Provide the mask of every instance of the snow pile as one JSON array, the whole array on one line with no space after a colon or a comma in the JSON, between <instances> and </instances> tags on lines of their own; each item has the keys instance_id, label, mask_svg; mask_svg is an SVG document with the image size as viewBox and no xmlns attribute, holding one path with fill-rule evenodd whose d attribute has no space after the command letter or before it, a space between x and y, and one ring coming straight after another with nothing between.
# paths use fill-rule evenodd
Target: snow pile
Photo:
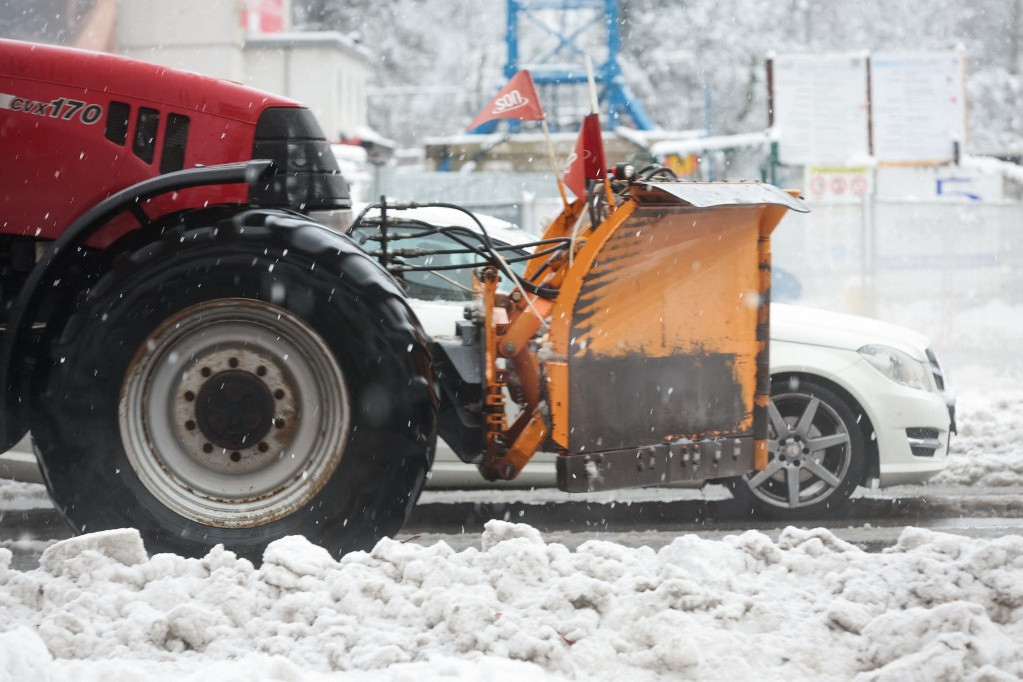
<instances>
[{"instance_id":1,"label":"snow pile","mask_svg":"<svg viewBox=\"0 0 1023 682\"><path fill-rule=\"evenodd\" d=\"M0 479L0 519L4 513L10 511L24 510L50 506L50 501L44 486L40 484Z\"/></svg>"},{"instance_id":2,"label":"snow pile","mask_svg":"<svg viewBox=\"0 0 1023 682\"><path fill-rule=\"evenodd\" d=\"M684 535L659 551L591 540L574 551L546 541L530 526L491 521L483 534L481 548L456 552L442 542L429 547L383 539L372 552L351 554L338 561L300 537L289 537L269 545L261 568L218 548L201 560L163 554L148 557L135 530L108 531L60 542L46 550L36 571L10 570L10 552L0 548L0 667L13 679L162 679L363 680L467 679L471 680L712 679L846 679L863 672L870 679L960 679L974 675L993 680L1023 676L1023 589L1023 536L984 541L906 528L896 546L880 554L868 554L823 530L785 529L777 542L754 530L718 542Z\"/></svg>"},{"instance_id":3,"label":"snow pile","mask_svg":"<svg viewBox=\"0 0 1023 682\"><path fill-rule=\"evenodd\" d=\"M995 298L973 306L949 310L947 305L936 318L934 307L927 309L923 306L915 306L920 318L912 321L919 330L934 327L935 321L943 316L949 321L939 330L943 340L942 347L980 354L986 353L992 356L991 363L1004 366L1013 360L1018 361L1019 340L1023 337L1023 305Z\"/></svg>"},{"instance_id":4,"label":"snow pile","mask_svg":"<svg viewBox=\"0 0 1023 682\"><path fill-rule=\"evenodd\" d=\"M952 437L947 468L930 480L935 484L991 487L1023 486L1023 391L1019 390L1019 380L1007 375L1004 385L994 381L981 382L985 389L973 388L960 392L957 397L957 419L960 432ZM971 385L976 382L970 377Z\"/></svg>"}]
</instances>

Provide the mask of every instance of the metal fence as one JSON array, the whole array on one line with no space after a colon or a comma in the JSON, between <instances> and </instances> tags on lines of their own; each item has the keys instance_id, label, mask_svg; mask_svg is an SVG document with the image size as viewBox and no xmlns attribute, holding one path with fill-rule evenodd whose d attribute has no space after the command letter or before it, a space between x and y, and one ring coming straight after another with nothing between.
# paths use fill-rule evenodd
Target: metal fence
<instances>
[{"instance_id":1,"label":"metal fence","mask_svg":"<svg viewBox=\"0 0 1023 682\"><path fill-rule=\"evenodd\" d=\"M559 212L561 204L554 175L547 173L490 173L402 172L385 168L378 181L376 194L384 194L397 200L422 202L439 201L458 204L476 211L489 214L520 226L536 235L541 231L543 225Z\"/></svg>"},{"instance_id":2,"label":"metal fence","mask_svg":"<svg viewBox=\"0 0 1023 682\"><path fill-rule=\"evenodd\" d=\"M774 264L794 274L803 286L799 302L839 311L859 313L910 326L930 336L937 347L960 356L1023 355L1023 233L1023 204L1014 202L994 203L971 202L875 201L858 204L811 204L811 214L788 214L773 236Z\"/></svg>"}]
</instances>

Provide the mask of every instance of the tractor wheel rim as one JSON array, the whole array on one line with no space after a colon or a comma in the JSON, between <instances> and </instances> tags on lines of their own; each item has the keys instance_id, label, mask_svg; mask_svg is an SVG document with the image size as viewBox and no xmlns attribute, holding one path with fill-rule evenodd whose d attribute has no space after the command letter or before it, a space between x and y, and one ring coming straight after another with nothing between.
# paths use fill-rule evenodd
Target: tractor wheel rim
<instances>
[{"instance_id":1,"label":"tractor wheel rim","mask_svg":"<svg viewBox=\"0 0 1023 682\"><path fill-rule=\"evenodd\" d=\"M254 527L280 520L314 498L340 465L350 427L350 404L344 375L323 339L307 324L281 307L249 299L220 299L189 307L165 321L145 339L130 365L122 387L119 420L127 459L143 486L169 510L198 523L220 527Z\"/></svg>"}]
</instances>

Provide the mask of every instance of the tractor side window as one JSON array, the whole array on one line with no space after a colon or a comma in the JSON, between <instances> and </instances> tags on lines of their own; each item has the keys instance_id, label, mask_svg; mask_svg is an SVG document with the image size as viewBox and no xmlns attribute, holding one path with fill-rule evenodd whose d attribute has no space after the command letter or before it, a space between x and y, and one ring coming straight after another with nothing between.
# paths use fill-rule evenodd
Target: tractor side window
<instances>
[{"instance_id":1,"label":"tractor side window","mask_svg":"<svg viewBox=\"0 0 1023 682\"><path fill-rule=\"evenodd\" d=\"M155 155L155 143L159 119L159 112L154 109L142 107L137 114L133 146L133 151L136 156L147 163L152 163Z\"/></svg>"},{"instance_id":2,"label":"tractor side window","mask_svg":"<svg viewBox=\"0 0 1023 682\"><path fill-rule=\"evenodd\" d=\"M172 113L168 115L160 163L160 173L167 173L183 169L184 159L190 120L187 116Z\"/></svg>"},{"instance_id":3,"label":"tractor side window","mask_svg":"<svg viewBox=\"0 0 1023 682\"><path fill-rule=\"evenodd\" d=\"M105 127L105 137L116 144L123 146L126 142L131 107L127 103L115 101L111 101L107 110L107 117Z\"/></svg>"}]
</instances>

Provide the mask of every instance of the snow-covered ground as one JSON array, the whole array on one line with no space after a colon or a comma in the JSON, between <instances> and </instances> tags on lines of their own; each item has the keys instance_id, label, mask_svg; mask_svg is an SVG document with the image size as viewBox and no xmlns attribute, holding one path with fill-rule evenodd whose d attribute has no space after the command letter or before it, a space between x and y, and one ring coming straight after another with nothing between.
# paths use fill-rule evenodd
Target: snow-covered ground
<instances>
[{"instance_id":1,"label":"snow-covered ground","mask_svg":"<svg viewBox=\"0 0 1023 682\"><path fill-rule=\"evenodd\" d=\"M987 486L1023 486L1023 383L1023 379L1017 367L1005 367L994 369L983 367L967 368L961 382L965 386L958 396L959 432L953 439L953 455L947 469L932 479L932 483L940 485Z\"/></svg>"},{"instance_id":2,"label":"snow-covered ground","mask_svg":"<svg viewBox=\"0 0 1023 682\"><path fill-rule=\"evenodd\" d=\"M11 551L0 547L0 680L201 680L467 680L846 679L1019 679L1023 671L1023 535L980 540L906 527L896 545L880 553L866 553L823 529L787 528L775 539L755 530L715 540L685 534L657 551L592 540L572 550L546 539L533 527L492 520L475 548L457 551L442 542L430 546L384 539L372 552L351 554L337 561L301 538L287 538L271 545L260 568L220 550L200 559L148 554L135 530L115 530L58 542L45 550L37 570L10 569ZM971 368L958 373L960 428L949 469L936 480L942 486L1017 486L1023 483L1023 391L1013 371ZM32 499L37 488L0 488L0 500Z\"/></svg>"},{"instance_id":3,"label":"snow-covered ground","mask_svg":"<svg viewBox=\"0 0 1023 682\"><path fill-rule=\"evenodd\" d=\"M455 552L442 543L427 547L384 540L370 553L351 554L337 563L323 550L295 536L271 544L260 569L224 551L199 560L162 554L149 558L133 530L108 531L55 544L44 553L40 569L23 573L4 568L9 552L0 549L0 613L7 632L0 636L0 670L12 679L240 679L281 680L328 679L379 680L468 679L476 680L761 679L849 679L861 672L878 679L1017 679L1023 672L1023 538L1019 536L980 541L907 528L895 548L869 555L823 530L787 529L777 542L754 530L716 542L685 535L657 552L593 540L574 551L547 542L531 527L493 520L482 535L480 548Z\"/></svg>"}]
</instances>

